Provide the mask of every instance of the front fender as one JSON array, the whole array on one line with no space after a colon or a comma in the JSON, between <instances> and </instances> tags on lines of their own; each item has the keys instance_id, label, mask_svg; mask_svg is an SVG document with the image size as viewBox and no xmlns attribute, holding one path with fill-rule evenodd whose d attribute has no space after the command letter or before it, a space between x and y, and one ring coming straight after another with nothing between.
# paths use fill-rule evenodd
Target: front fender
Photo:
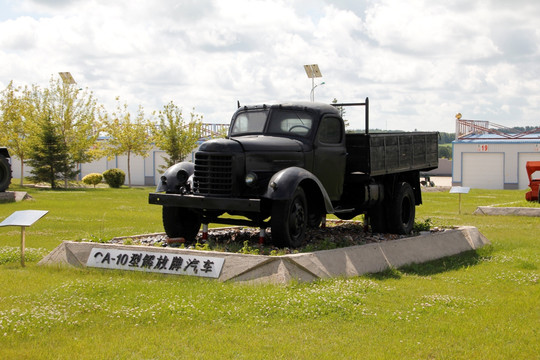
<instances>
[{"instance_id":1,"label":"front fender","mask_svg":"<svg viewBox=\"0 0 540 360\"><path fill-rule=\"evenodd\" d=\"M314 174L302 168L296 167L290 167L280 171L273 175L269 182L267 189L263 197L272 200L286 200L291 199L297 187L303 183L309 182L312 188L314 187L318 189L324 201L325 208L327 213L335 213L329 197L323 185Z\"/></svg>"},{"instance_id":2,"label":"front fender","mask_svg":"<svg viewBox=\"0 0 540 360\"><path fill-rule=\"evenodd\" d=\"M161 177L156 189L156 192L169 192L174 193L179 192L179 188L187 183L184 181L181 183L178 178L177 174L183 169L187 174L187 178L191 177L194 173L194 164L190 162L180 162L168 168Z\"/></svg>"}]
</instances>

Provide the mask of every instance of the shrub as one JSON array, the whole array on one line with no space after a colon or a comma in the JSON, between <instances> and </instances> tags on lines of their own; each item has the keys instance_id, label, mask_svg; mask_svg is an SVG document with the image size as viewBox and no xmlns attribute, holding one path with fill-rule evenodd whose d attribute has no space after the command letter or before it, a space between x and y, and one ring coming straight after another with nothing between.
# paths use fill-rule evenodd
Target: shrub
<instances>
[{"instance_id":1,"label":"shrub","mask_svg":"<svg viewBox=\"0 0 540 360\"><path fill-rule=\"evenodd\" d=\"M428 218L423 221L421 220L415 221L413 228L413 232L417 233L421 231L429 231L431 228L433 224L431 218Z\"/></svg>"},{"instance_id":2,"label":"shrub","mask_svg":"<svg viewBox=\"0 0 540 360\"><path fill-rule=\"evenodd\" d=\"M91 173L83 177L82 182L88 185L93 185L94 187L98 184L103 180L103 176L101 174L97 173Z\"/></svg>"},{"instance_id":3,"label":"shrub","mask_svg":"<svg viewBox=\"0 0 540 360\"><path fill-rule=\"evenodd\" d=\"M119 188L120 186L124 184L125 178L125 172L120 169L112 169L106 170L103 174L103 176L107 184L112 188Z\"/></svg>"}]
</instances>

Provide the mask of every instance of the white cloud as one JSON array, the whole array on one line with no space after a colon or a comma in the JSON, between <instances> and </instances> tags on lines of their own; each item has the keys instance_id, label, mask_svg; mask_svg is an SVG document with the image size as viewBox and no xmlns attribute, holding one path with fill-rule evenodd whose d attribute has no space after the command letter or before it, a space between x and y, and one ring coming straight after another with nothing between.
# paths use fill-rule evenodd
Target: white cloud
<instances>
[{"instance_id":1,"label":"white cloud","mask_svg":"<svg viewBox=\"0 0 540 360\"><path fill-rule=\"evenodd\" d=\"M103 0L73 1L28 0L16 2L0 0L0 80L0 89L13 80L17 84L37 84L46 86L51 75L56 76L59 71L70 71L81 86L91 89L109 110L113 110L115 97L119 96L135 108L141 103L149 113L172 100L189 112L193 107L210 122L228 122L238 99L242 104L288 100L308 100L311 84L301 65L312 63L320 64L325 84L315 89L316 100L328 102L335 98L341 101L359 101L369 95L372 106L371 117L373 126L390 128L453 131L454 114L459 112L470 118L478 117L507 125L535 125L539 123L540 57L540 27L539 23L540 3L524 0L510 3L500 0L476 2L455 0L442 3L425 0L398 1L388 0L297 0L293 1L277 0L161 0L153 2L138 0L107 1ZM364 123L360 112L351 109L348 116L352 124L359 127Z\"/></svg>"}]
</instances>

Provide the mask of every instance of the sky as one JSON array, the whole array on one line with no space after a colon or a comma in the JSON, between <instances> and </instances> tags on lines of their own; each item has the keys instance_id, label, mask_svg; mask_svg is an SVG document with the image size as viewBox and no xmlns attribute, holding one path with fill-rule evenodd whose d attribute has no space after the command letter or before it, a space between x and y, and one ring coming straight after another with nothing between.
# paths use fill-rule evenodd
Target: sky
<instances>
[{"instance_id":1,"label":"sky","mask_svg":"<svg viewBox=\"0 0 540 360\"><path fill-rule=\"evenodd\" d=\"M44 87L61 72L71 72L79 87L90 90L110 113L115 109L117 96L135 110L140 104L148 115L172 101L187 113L193 111L211 123L228 123L239 102L243 105L297 101L309 101L313 84L315 101L330 103L334 98L341 102L360 102L370 98L370 127L390 130L455 132L455 114L461 113L464 119L485 120L505 126L540 126L540 1L532 0L255 0L0 0L0 89L5 89L11 80L17 86L35 84ZM352 108L345 115L352 129L362 129L364 125L363 111ZM318 64L323 76L312 81L304 70L304 64Z\"/></svg>"}]
</instances>

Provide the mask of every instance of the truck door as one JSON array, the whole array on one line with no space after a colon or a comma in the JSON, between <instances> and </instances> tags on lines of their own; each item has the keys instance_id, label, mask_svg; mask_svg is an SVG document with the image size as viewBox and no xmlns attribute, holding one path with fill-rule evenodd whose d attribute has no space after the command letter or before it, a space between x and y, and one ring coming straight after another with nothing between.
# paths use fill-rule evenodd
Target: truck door
<instances>
[{"instance_id":1,"label":"truck door","mask_svg":"<svg viewBox=\"0 0 540 360\"><path fill-rule=\"evenodd\" d=\"M332 116L324 116L321 121L316 136L314 144L314 160L313 172L323 184L331 200L339 200L343 190L344 177L346 162L346 152L344 130L343 122L340 118Z\"/></svg>"}]
</instances>

